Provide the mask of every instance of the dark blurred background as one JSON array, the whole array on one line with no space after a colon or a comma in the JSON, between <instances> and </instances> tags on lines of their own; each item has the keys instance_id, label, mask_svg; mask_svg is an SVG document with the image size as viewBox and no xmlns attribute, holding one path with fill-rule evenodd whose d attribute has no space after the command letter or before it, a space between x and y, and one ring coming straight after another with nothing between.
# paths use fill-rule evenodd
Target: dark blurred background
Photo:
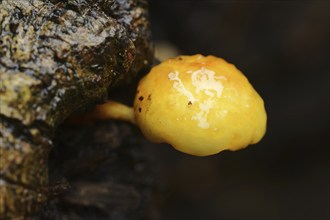
<instances>
[{"instance_id":1,"label":"dark blurred background","mask_svg":"<svg viewBox=\"0 0 330 220\"><path fill-rule=\"evenodd\" d=\"M166 145L148 145L157 162L158 181L162 184L154 202L161 207L159 219L329 219L329 63L329 1L226 1L150 0L150 9L153 37L157 47L168 48L182 54L199 54L219 56L236 65L247 77L264 99L268 116L268 131L261 143L236 152L223 152L217 155L208 157L194 157L180 153Z\"/></svg>"}]
</instances>

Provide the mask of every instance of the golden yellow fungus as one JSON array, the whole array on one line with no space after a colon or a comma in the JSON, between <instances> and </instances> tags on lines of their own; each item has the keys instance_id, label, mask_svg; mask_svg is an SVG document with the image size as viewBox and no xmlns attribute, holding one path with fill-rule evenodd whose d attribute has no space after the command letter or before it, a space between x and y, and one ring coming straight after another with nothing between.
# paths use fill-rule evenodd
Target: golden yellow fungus
<instances>
[{"instance_id":1,"label":"golden yellow fungus","mask_svg":"<svg viewBox=\"0 0 330 220\"><path fill-rule=\"evenodd\" d=\"M156 66L141 80L138 86L134 103L134 109L120 103L111 101L96 108L93 112L85 116L85 120L106 119L114 119L125 120L138 125L146 138L155 143L168 143L178 150L185 153L198 156L205 156L215 154L224 150L237 150L260 141L265 134L267 118L263 100L254 89L245 76L233 65L220 58L212 56L192 55L194 56L181 56L167 60Z\"/></svg>"},{"instance_id":2,"label":"golden yellow fungus","mask_svg":"<svg viewBox=\"0 0 330 220\"><path fill-rule=\"evenodd\" d=\"M212 56L192 55L194 56L180 56L163 62L151 70L139 83L134 103L135 120L145 136L151 141L157 143L165 142L170 144L179 151L198 156L212 155L224 150L237 150L258 142L264 135L266 128L266 114L263 101L244 75L233 65L222 59Z\"/></svg>"}]
</instances>

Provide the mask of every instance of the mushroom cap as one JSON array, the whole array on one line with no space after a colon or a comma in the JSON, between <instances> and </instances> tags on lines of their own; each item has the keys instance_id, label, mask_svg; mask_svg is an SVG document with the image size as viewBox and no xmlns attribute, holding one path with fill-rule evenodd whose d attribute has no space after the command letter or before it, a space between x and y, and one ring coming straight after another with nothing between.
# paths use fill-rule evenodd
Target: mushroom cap
<instances>
[{"instance_id":1,"label":"mushroom cap","mask_svg":"<svg viewBox=\"0 0 330 220\"><path fill-rule=\"evenodd\" d=\"M134 103L134 111L137 123L144 135L151 141L157 143L168 143L178 150L192 155L201 156L212 155L224 150L237 150L260 141L265 134L267 118L263 100L255 90L244 75L233 65L220 58L212 56L192 55L194 56L181 56L167 60L156 66L140 81Z\"/></svg>"}]
</instances>

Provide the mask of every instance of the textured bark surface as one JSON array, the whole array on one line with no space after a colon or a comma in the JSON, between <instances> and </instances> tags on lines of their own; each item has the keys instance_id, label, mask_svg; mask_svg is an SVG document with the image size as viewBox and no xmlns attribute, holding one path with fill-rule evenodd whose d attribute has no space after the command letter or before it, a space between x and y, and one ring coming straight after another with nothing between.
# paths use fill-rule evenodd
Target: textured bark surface
<instances>
[{"instance_id":1,"label":"textured bark surface","mask_svg":"<svg viewBox=\"0 0 330 220\"><path fill-rule=\"evenodd\" d=\"M114 0L92 1L87 0L57 1L23 0L13 1L5 0L0 2L0 76L1 80L0 95L1 106L0 113L0 195L0 218L36 216L49 195L48 180L48 154L53 145L52 140L53 134L60 123L76 110L101 102L107 98L108 89L120 82L130 81L140 70L150 65L152 57L152 49L150 45L149 28L146 7L146 2L134 0L118 1Z\"/></svg>"}]
</instances>

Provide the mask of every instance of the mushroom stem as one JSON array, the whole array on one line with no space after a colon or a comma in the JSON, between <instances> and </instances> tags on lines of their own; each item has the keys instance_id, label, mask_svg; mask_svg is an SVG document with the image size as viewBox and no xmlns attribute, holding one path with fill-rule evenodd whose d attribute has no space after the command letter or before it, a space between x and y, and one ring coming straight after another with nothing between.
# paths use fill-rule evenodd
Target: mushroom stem
<instances>
[{"instance_id":1,"label":"mushroom stem","mask_svg":"<svg viewBox=\"0 0 330 220\"><path fill-rule=\"evenodd\" d=\"M104 104L95 106L95 108L91 111L87 113L74 115L67 119L66 123L77 124L87 124L92 123L99 120L107 120L112 119L126 121L136 125L136 122L133 108L118 102L112 101L110 100Z\"/></svg>"},{"instance_id":2,"label":"mushroom stem","mask_svg":"<svg viewBox=\"0 0 330 220\"><path fill-rule=\"evenodd\" d=\"M133 108L118 102L112 101L108 101L108 102L102 105L97 105L93 111L92 112L93 116L92 118L96 120L103 120L112 119L121 120L129 122L133 124L136 124L136 122Z\"/></svg>"}]
</instances>

